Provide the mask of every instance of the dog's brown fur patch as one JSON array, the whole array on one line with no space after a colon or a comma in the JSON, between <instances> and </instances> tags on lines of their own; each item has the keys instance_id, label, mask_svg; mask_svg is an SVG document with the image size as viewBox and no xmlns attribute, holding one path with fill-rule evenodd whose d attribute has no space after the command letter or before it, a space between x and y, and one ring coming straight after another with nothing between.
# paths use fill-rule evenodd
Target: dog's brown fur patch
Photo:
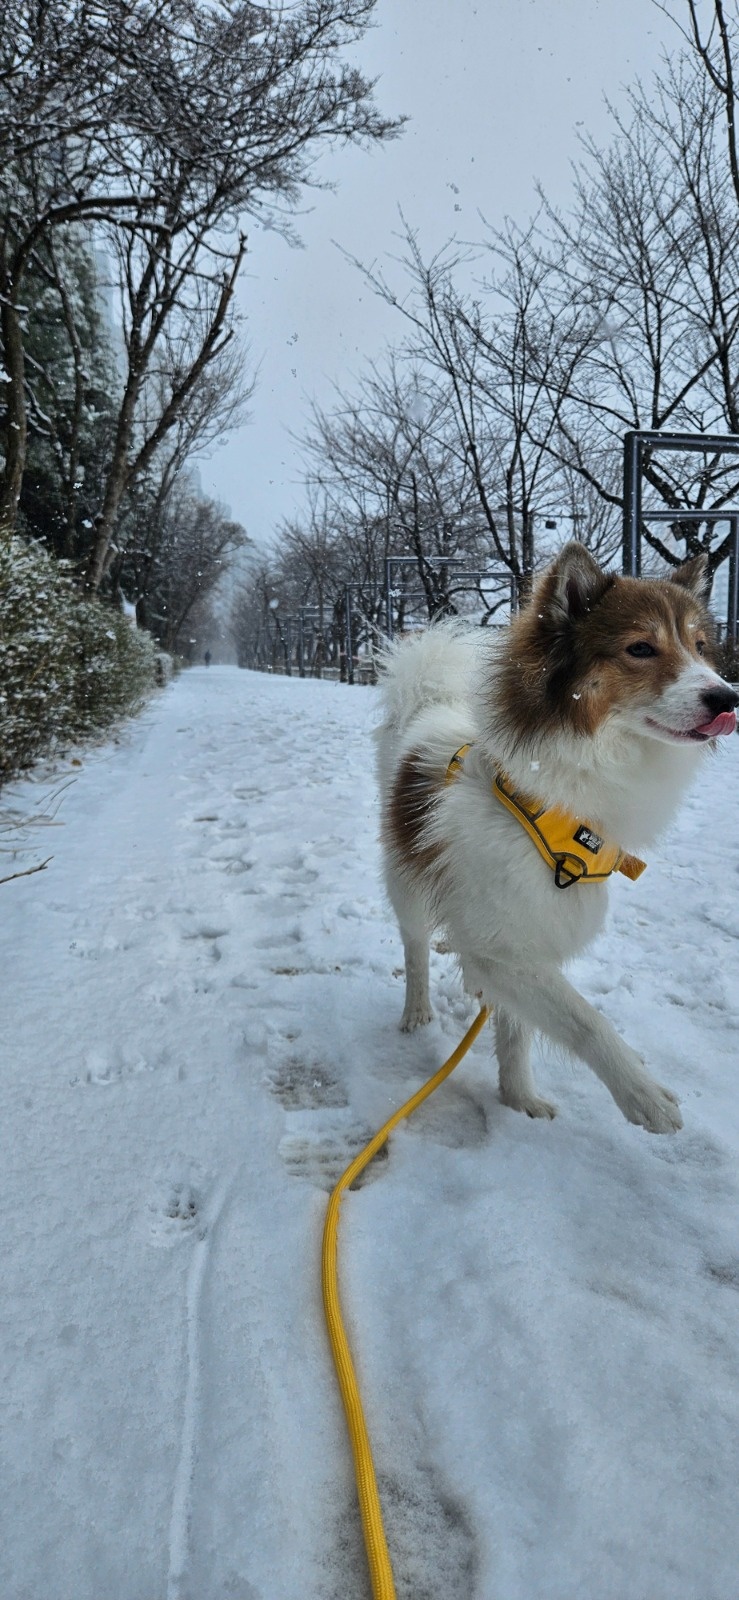
<instances>
[{"instance_id":1,"label":"dog's brown fur patch","mask_svg":"<svg viewBox=\"0 0 739 1600\"><path fill-rule=\"evenodd\" d=\"M425 835L440 793L438 782L428 770L419 751L410 751L400 765L390 797L385 823L397 866L433 883L438 880L443 857L443 846L435 842L429 842Z\"/></svg>"}]
</instances>

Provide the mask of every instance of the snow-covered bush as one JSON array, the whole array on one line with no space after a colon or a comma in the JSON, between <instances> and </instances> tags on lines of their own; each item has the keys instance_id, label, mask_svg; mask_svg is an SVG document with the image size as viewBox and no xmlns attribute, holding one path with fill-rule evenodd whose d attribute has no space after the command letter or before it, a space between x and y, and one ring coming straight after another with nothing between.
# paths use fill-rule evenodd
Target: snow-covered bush
<instances>
[{"instance_id":1,"label":"snow-covered bush","mask_svg":"<svg viewBox=\"0 0 739 1600\"><path fill-rule=\"evenodd\" d=\"M81 602L68 572L39 546L0 531L0 784L59 742L88 735L106 726L116 717L136 709L155 682L155 648L149 635L136 631L119 614L97 602Z\"/></svg>"},{"instance_id":2,"label":"snow-covered bush","mask_svg":"<svg viewBox=\"0 0 739 1600\"><path fill-rule=\"evenodd\" d=\"M50 744L59 728L68 726L74 701L76 675L75 638L69 622L74 609L71 580L43 550L5 534L0 534L0 782L25 766Z\"/></svg>"},{"instance_id":3,"label":"snow-covered bush","mask_svg":"<svg viewBox=\"0 0 739 1600\"><path fill-rule=\"evenodd\" d=\"M72 720L65 731L69 734L88 734L100 729L124 713L138 708L155 682L156 649L150 634L136 630L121 614L98 603L78 601L74 608L75 657L76 667Z\"/></svg>"},{"instance_id":4,"label":"snow-covered bush","mask_svg":"<svg viewBox=\"0 0 739 1600\"><path fill-rule=\"evenodd\" d=\"M171 681L175 673L176 665L174 658L167 652L160 650L156 652L155 661L155 677L158 685L164 686Z\"/></svg>"}]
</instances>

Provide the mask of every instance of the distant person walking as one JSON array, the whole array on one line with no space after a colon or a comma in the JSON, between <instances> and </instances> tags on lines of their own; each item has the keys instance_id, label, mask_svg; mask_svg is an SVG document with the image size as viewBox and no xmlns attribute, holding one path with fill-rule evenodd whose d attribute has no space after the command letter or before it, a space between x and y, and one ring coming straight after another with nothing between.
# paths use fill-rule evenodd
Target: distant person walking
<instances>
[{"instance_id":1,"label":"distant person walking","mask_svg":"<svg viewBox=\"0 0 739 1600\"><path fill-rule=\"evenodd\" d=\"M209 667L211 660L211 653L208 648L204 653L204 660L206 667Z\"/></svg>"}]
</instances>

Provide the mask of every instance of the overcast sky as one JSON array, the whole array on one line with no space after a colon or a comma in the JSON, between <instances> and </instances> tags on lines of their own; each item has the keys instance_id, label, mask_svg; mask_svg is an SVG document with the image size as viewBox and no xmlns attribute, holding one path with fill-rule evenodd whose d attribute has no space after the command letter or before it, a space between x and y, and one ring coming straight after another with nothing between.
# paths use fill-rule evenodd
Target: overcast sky
<instances>
[{"instance_id":1,"label":"overcast sky","mask_svg":"<svg viewBox=\"0 0 739 1600\"><path fill-rule=\"evenodd\" d=\"M367 263L386 261L398 248L399 206L429 254L453 235L471 241L484 235L480 213L495 226L507 215L523 223L535 207L537 178L553 201L566 204L579 133L587 130L604 143L610 124L603 97L622 102L625 85L652 73L664 48L677 43L675 28L649 0L378 0L375 27L357 54L364 71L379 78L377 98L383 112L411 118L400 138L369 153L353 150L325 154L318 171L337 186L333 192L309 192L297 223L304 248L294 250L277 234L250 224L250 255L238 293L255 360L262 364L250 422L201 465L202 488L226 502L256 542L267 545L277 524L301 505L299 453L290 436L304 430L311 399L328 404L335 382L347 388L365 361L401 332L400 319L378 301L336 246Z\"/></svg>"}]
</instances>

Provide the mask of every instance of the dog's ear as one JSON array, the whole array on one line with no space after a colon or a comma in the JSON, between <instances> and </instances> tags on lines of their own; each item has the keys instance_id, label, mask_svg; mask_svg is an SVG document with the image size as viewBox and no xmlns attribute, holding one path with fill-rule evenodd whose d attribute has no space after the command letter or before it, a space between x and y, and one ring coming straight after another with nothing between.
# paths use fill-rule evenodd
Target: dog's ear
<instances>
[{"instance_id":1,"label":"dog's ear","mask_svg":"<svg viewBox=\"0 0 739 1600\"><path fill-rule=\"evenodd\" d=\"M590 552L578 541L570 541L562 550L544 575L538 598L538 609L552 621L559 624L577 621L590 612L613 582L612 576L604 573Z\"/></svg>"},{"instance_id":2,"label":"dog's ear","mask_svg":"<svg viewBox=\"0 0 739 1600\"><path fill-rule=\"evenodd\" d=\"M686 561L672 571L668 580L686 589L696 598L704 602L709 599L712 586L712 579L708 571L708 559L706 553L701 553Z\"/></svg>"}]
</instances>

